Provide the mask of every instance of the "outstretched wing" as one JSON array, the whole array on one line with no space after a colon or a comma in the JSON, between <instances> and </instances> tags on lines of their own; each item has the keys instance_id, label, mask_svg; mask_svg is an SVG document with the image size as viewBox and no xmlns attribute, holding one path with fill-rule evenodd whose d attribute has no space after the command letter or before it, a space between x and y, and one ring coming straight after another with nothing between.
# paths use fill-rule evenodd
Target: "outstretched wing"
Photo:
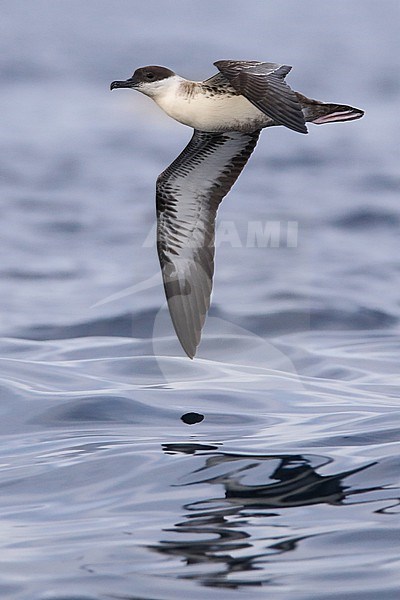
<instances>
[{"instance_id":1,"label":"outstretched wing","mask_svg":"<svg viewBox=\"0 0 400 600\"><path fill-rule=\"evenodd\" d=\"M237 132L209 133L195 130L192 138L184 150L157 179L157 245L166 296L172 321L179 340L187 355L192 359L200 342L201 332L209 306L214 268L214 249L215 219L218 206L238 177L256 145L260 132L244 133Z\"/></svg>"},{"instance_id":2,"label":"outstretched wing","mask_svg":"<svg viewBox=\"0 0 400 600\"><path fill-rule=\"evenodd\" d=\"M237 61L224 60L213 63L227 79L237 92L244 96L254 105L277 123L300 133L308 133L301 105L295 93L284 80L292 67L273 63L250 61Z\"/></svg>"}]
</instances>

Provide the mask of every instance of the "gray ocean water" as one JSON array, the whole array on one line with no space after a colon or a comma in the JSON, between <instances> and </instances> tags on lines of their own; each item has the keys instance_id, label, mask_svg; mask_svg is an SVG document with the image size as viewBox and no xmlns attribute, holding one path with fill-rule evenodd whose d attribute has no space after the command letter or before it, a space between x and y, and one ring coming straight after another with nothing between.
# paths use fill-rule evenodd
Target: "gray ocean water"
<instances>
[{"instance_id":1,"label":"gray ocean water","mask_svg":"<svg viewBox=\"0 0 400 600\"><path fill-rule=\"evenodd\" d=\"M318 0L242 1L5 0L0 3L1 149L0 290L0 525L0 598L15 600L187 600L254 598L277 600L396 600L400 594L399 453L400 423L400 214L399 197L400 3L396 0ZM275 61L295 66L287 79L294 88L314 98L351 104L367 111L360 122L311 127L307 137L279 128L264 132L252 159L219 211L215 286L212 307L197 358L190 362L177 343L165 306L154 240L154 180L187 143L192 132L164 116L148 98L127 90L108 91L111 80L127 78L138 65L162 64L189 78L204 79L214 73L213 61L226 58Z\"/></svg>"}]
</instances>

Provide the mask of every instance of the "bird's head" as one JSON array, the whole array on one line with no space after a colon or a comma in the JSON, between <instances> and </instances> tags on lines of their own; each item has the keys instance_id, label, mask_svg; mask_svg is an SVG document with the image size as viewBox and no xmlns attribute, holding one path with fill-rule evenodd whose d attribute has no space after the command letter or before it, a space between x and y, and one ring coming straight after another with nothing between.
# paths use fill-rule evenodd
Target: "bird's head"
<instances>
[{"instance_id":1,"label":"bird's head","mask_svg":"<svg viewBox=\"0 0 400 600\"><path fill-rule=\"evenodd\" d=\"M170 78L175 76L175 73L166 67L158 66L147 66L136 69L132 76L128 79L124 81L113 81L110 86L111 90L118 88L131 88L141 92L151 97L157 95L168 85L168 81Z\"/></svg>"}]
</instances>

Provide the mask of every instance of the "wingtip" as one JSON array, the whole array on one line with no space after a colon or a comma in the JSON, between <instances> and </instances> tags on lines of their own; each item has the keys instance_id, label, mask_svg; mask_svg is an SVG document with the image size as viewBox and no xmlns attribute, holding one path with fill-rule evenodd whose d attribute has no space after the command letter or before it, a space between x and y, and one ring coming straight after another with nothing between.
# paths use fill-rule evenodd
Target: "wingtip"
<instances>
[{"instance_id":1,"label":"wingtip","mask_svg":"<svg viewBox=\"0 0 400 600\"><path fill-rule=\"evenodd\" d=\"M193 360L196 354L198 346L200 342L200 338L193 339L187 340L189 339L183 339L181 333L181 331L178 336L178 339L185 353L189 359Z\"/></svg>"},{"instance_id":2,"label":"wingtip","mask_svg":"<svg viewBox=\"0 0 400 600\"><path fill-rule=\"evenodd\" d=\"M181 340L179 340L184 351L187 357L191 360L193 360L196 354L197 348L196 348L193 350L186 348L185 347L182 343Z\"/></svg>"},{"instance_id":3,"label":"wingtip","mask_svg":"<svg viewBox=\"0 0 400 600\"><path fill-rule=\"evenodd\" d=\"M220 60L213 62L213 64L220 72L230 61L228 60Z\"/></svg>"},{"instance_id":4,"label":"wingtip","mask_svg":"<svg viewBox=\"0 0 400 600\"><path fill-rule=\"evenodd\" d=\"M287 124L286 127L298 133L304 134L308 134L309 132L307 127L304 123L303 127L302 125L291 126Z\"/></svg>"},{"instance_id":5,"label":"wingtip","mask_svg":"<svg viewBox=\"0 0 400 600\"><path fill-rule=\"evenodd\" d=\"M195 345L190 341L189 341L183 337L181 332L180 330L176 325L171 315L172 320L177 337L180 344L187 357L192 360L195 356L197 351L197 345Z\"/></svg>"}]
</instances>

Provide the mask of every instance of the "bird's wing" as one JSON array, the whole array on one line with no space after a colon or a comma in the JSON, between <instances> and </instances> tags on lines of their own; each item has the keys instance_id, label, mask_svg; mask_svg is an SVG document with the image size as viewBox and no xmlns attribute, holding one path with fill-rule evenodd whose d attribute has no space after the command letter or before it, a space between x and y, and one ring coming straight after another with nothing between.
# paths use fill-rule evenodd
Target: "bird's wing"
<instances>
[{"instance_id":1,"label":"bird's wing","mask_svg":"<svg viewBox=\"0 0 400 600\"><path fill-rule=\"evenodd\" d=\"M180 343L189 357L193 358L200 340L202 329L210 303L214 265L214 241L216 212L220 203L240 174L257 143L260 131L249 133L232 132L210 133L195 130L189 144L173 162L157 179L157 245L166 296L172 321Z\"/></svg>"},{"instance_id":2,"label":"bird's wing","mask_svg":"<svg viewBox=\"0 0 400 600\"><path fill-rule=\"evenodd\" d=\"M300 133L308 133L301 105L295 93L284 80L292 67L273 63L250 61L237 61L224 60L213 63L227 79L237 92L244 96L254 105L277 123Z\"/></svg>"}]
</instances>

